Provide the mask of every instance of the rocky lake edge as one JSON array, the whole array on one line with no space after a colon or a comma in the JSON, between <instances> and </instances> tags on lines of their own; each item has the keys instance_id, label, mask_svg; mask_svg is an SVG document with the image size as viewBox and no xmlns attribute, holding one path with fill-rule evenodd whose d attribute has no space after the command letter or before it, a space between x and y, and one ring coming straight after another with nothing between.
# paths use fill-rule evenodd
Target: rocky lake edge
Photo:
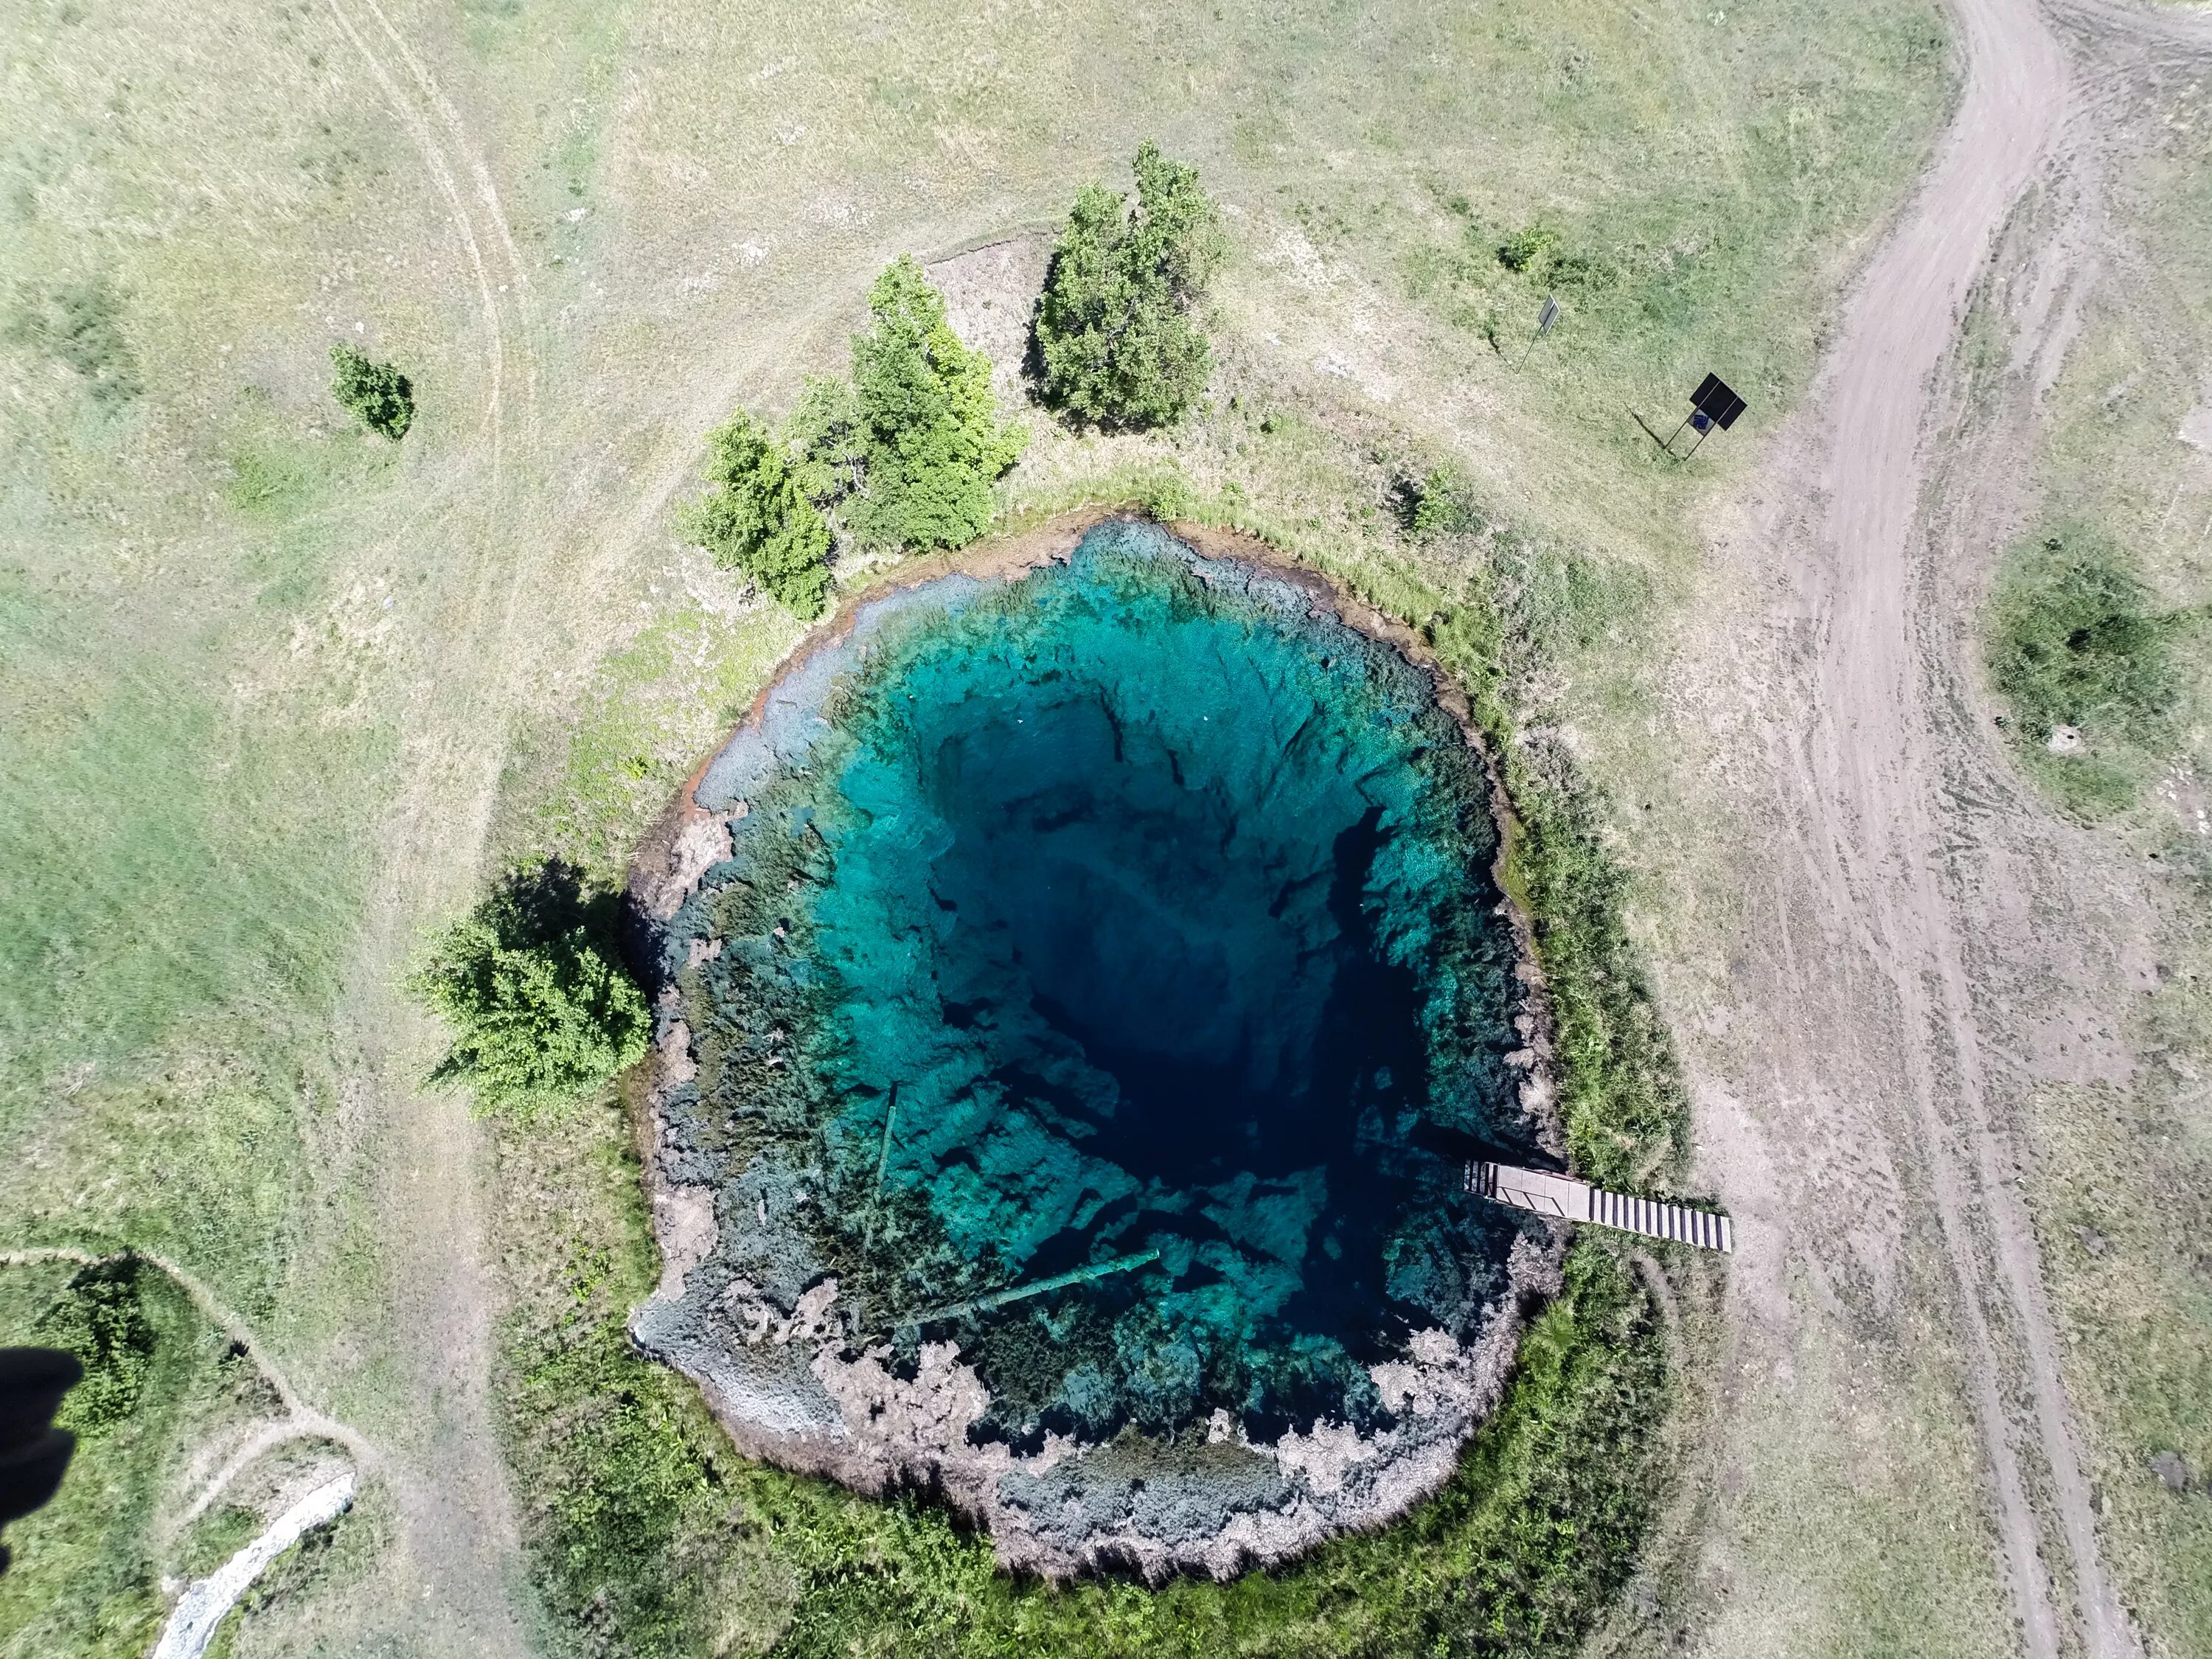
<instances>
[{"instance_id":1,"label":"rocky lake edge","mask_svg":"<svg viewBox=\"0 0 2212 1659\"><path fill-rule=\"evenodd\" d=\"M672 1093L696 1075L690 1030L661 950L665 929L731 848L730 823L745 811L742 798L700 804L710 770L745 732L759 733L771 705L809 665L832 662L872 606L951 577L1008 582L1066 557L1107 520L1145 517L1127 508L1093 507L959 553L901 564L851 596L787 657L738 726L699 766L639 844L627 888L641 949L657 973L655 1046L629 1097L663 1270L658 1292L631 1317L633 1340L697 1382L712 1412L742 1453L876 1495L908 1486L930 1491L988 1531L1001 1565L1059 1580L1087 1571L1133 1571L1154 1582L1181 1571L1220 1577L1290 1559L1337 1533L1383 1527L1445 1484L1467 1439L1502 1397L1524 1323L1558 1289L1565 1230L1529 1233L1513 1246L1506 1283L1470 1341L1437 1329L1415 1333L1401 1357L1371 1369L1394 1420L1373 1435L1325 1420L1257 1443L1218 1411L1200 1446L1124 1431L1100 1444L1050 1433L1033 1452L968 1436L990 1401L981 1380L951 1342L922 1343L917 1364L896 1365L887 1344L859 1342L836 1314L837 1282L826 1273L795 1296L768 1294L743 1277L717 1273L711 1299L698 1279L720 1242L714 1188L689 1180L665 1112ZM1518 1099L1546 1152L1561 1153L1547 1000L1534 950L1531 919L1504 877L1518 823L1498 768L1463 694L1417 631L1249 536L1181 521L1159 526L1203 561L1226 561L1305 596L1312 616L1327 616L1411 662L1483 764L1499 843L1492 878L1513 937Z\"/></svg>"}]
</instances>

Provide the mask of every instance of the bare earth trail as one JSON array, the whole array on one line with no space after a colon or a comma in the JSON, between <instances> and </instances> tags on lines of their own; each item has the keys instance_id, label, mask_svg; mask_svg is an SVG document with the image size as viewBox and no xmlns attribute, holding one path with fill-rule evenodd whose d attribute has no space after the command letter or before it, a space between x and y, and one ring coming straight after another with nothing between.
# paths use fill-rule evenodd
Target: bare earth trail
<instances>
[{"instance_id":1,"label":"bare earth trail","mask_svg":"<svg viewBox=\"0 0 2212 1659\"><path fill-rule=\"evenodd\" d=\"M477 877L520 680L516 614L539 547L513 451L526 458L537 427L535 368L526 275L484 159L426 64L376 0L328 0L329 15L420 159L422 174L442 200L481 321L483 465L454 507L449 532L465 557L421 660L404 726L398 793L384 814L379 866L338 1024L349 1071L344 1120L324 1159L362 1190L380 1245L374 1285L349 1285L376 1299L369 1331L346 1331L321 1363L337 1376L370 1352L389 1363L380 1443L398 1522L392 1554L349 1622L365 1623L434 1653L518 1656L528 1650L520 1532L492 1421L490 1389L495 1310L484 1201L485 1139L463 1096L420 1086L422 1022L400 999L400 979L425 921L455 906Z\"/></svg>"},{"instance_id":2,"label":"bare earth trail","mask_svg":"<svg viewBox=\"0 0 2212 1659\"><path fill-rule=\"evenodd\" d=\"M1746 936L1762 939L1728 1036L1692 1031L1686 1041L1699 1107L1701 1152L1744 1224L1734 1297L1739 1368L1774 1367L1787 1385L1793 1275L1842 1332L1895 1313L1917 1216L1939 1249L1949 1304L1937 1322L1956 1344L2015 1634L2008 1649L2037 1658L2134 1659L2142 1650L2103 1563L2032 1221L2014 1181L2017 1156L1990 1081L2010 1058L1969 971L1990 939L1992 891L1969 873L2002 863L1959 800L1965 747L1980 739L1955 719L1960 639L1930 565L1925 500L1954 414L1943 376L1996 241L2026 192L2059 168L2091 80L2035 0L1952 0L1965 68L1959 109L1917 194L1860 276L1808 408L1779 439L1761 493L1717 552L1722 568L1763 590L1748 624L1765 646L1734 670L1704 664L1738 711L1747 741L1717 762L1768 833L1740 901ZM2152 46L2189 39L2197 19L2150 18L2100 2L2064 20L2092 35L2121 30Z\"/></svg>"},{"instance_id":3,"label":"bare earth trail","mask_svg":"<svg viewBox=\"0 0 2212 1659\"><path fill-rule=\"evenodd\" d=\"M525 707L545 681L587 663L605 643L586 628L561 647L550 643L595 614L586 596L617 578L696 465L696 435L728 408L780 343L749 343L687 403L648 475L592 520L556 518L539 404L544 323L493 173L500 156L467 118L468 96L441 85L435 31L410 39L404 10L382 0L325 0L331 20L419 159L422 176L442 203L481 328L483 464L454 506L451 537L467 554L424 649L404 726L398 794L383 812L378 873L339 1021L350 1073L345 1121L327 1155L361 1183L379 1240L374 1269L381 1305L331 1346L324 1363L342 1369L373 1354L391 1366L375 1394L391 1419L379 1437L380 1469L398 1508L396 1538L381 1572L337 1619L427 1654L519 1656L532 1650L533 1602L491 1394L501 1307L488 1137L462 1091L422 1087L419 1066L438 1034L400 995L408 958L427 930L465 904L480 882L502 773ZM830 295L793 323L803 330L855 295Z\"/></svg>"},{"instance_id":4,"label":"bare earth trail","mask_svg":"<svg viewBox=\"0 0 2212 1659\"><path fill-rule=\"evenodd\" d=\"M1964 100L1934 172L1905 222L1863 276L1826 387L1820 489L1827 502L1820 557L1807 565L1808 606L1823 635L1814 720L1797 780L1822 834L1808 849L1849 928L1889 974L1905 1034L1906 1082L1958 1290L1978 1430L1990 1468L2008 1579L2030 1656L2057 1659L2058 1636L2029 1498L1984 1314L1983 1271L1972 1233L1977 1211L1995 1243L2003 1291L2047 1357L2051 1345L2033 1234L1995 1175L1981 1088L1979 1041L1966 989L1961 917L1940 883L1940 815L1914 629L1914 532L1924 481L1920 434L1932 411L1931 384L1996 232L2039 167L2062 115L2069 81L2066 61L2036 7L2024 0L1962 0L1955 6L1969 70ZM2127 1651L2106 1595L2054 1364L2035 1375L2035 1431L2064 1508L2078 1504L2081 1525L2067 1532L2095 1659L2116 1659Z\"/></svg>"}]
</instances>

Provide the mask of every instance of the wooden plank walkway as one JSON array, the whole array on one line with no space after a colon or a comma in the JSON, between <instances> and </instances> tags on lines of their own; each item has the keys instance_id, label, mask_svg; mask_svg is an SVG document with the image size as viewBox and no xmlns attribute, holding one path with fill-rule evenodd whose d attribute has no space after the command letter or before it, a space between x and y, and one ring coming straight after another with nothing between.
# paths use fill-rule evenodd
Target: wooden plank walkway
<instances>
[{"instance_id":1,"label":"wooden plank walkway","mask_svg":"<svg viewBox=\"0 0 2212 1659\"><path fill-rule=\"evenodd\" d=\"M1465 1188L1475 1196L1544 1215L1728 1253L1733 1250L1733 1226L1729 1217L1681 1206L1606 1191L1567 1176L1479 1161L1468 1164Z\"/></svg>"}]
</instances>

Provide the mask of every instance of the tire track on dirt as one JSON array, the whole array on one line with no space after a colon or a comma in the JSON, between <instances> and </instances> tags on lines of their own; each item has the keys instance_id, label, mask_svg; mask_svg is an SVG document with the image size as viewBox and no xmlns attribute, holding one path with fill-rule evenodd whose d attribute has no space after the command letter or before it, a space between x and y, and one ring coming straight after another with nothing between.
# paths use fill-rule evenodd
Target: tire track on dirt
<instances>
[{"instance_id":1,"label":"tire track on dirt","mask_svg":"<svg viewBox=\"0 0 2212 1659\"><path fill-rule=\"evenodd\" d=\"M501 318L473 223L443 151L424 121L337 0L327 0L330 14L354 46L419 153L434 185L447 204L450 218L461 241L476 283L486 333L489 382L484 428L490 447L492 487L496 492L501 477L502 400L505 342Z\"/></svg>"},{"instance_id":2,"label":"tire track on dirt","mask_svg":"<svg viewBox=\"0 0 2212 1659\"><path fill-rule=\"evenodd\" d=\"M1905 1128L1936 1209L2006 1585L2030 1659L2085 1650L2090 1659L2137 1659L2142 1648L2104 1568L2031 1218L2011 1180L2013 1157L1990 1097L1990 1048L1976 1007L1968 952L1978 924L1955 872L1968 830L1948 793L1940 659L1948 642L1929 573L1923 501L1948 410L1938 382L1990 251L2019 200L2044 177L2090 88L2036 0L1950 0L1965 61L1961 100L1936 158L1904 216L1862 273L1805 419L1793 486L1816 501L1801 526L1814 545L1796 572L1796 608L1813 621L1812 707L1806 726L1772 750L1798 836L1797 890L1817 900L1801 924L1850 943L1856 965L1830 952L1791 954L1783 967L1790 1006L1849 1006L1854 977L1871 975L1896 1018ZM1821 1045L1856 1036L1809 1030L1780 1036L1789 1072L1875 1075L1866 1052L1824 1054ZM2085 0L2059 15L2091 32L2131 27L2141 15L2104 0ZM1842 1176L1849 1187L1896 1181L1875 1153Z\"/></svg>"},{"instance_id":3,"label":"tire track on dirt","mask_svg":"<svg viewBox=\"0 0 2212 1659\"><path fill-rule=\"evenodd\" d=\"M385 1242L379 1263L391 1300L380 1328L404 1379L390 1401L410 1432L391 1449L403 1528L398 1553L453 1651L517 1656L524 1651L521 1539L489 1400L496 1294L489 1267L483 1133L459 1095L423 1090L410 1073L429 1030L399 998L398 979L424 924L474 884L494 809L521 670L515 647L521 602L542 539L521 523L532 500L523 485L537 437L536 365L527 333L526 276L486 162L424 61L375 0L328 0L329 8L413 147L458 238L486 340L483 463L477 486L448 526L449 546L466 564L423 645L421 690L403 716L398 791L384 814L380 864L340 1021L358 1052L352 1133ZM414 1609L392 1607L390 1615L423 1634ZM508 398L520 389L520 421L509 422Z\"/></svg>"},{"instance_id":4,"label":"tire track on dirt","mask_svg":"<svg viewBox=\"0 0 2212 1659\"><path fill-rule=\"evenodd\" d=\"M380 0L362 0L396 51L426 102L437 112L451 140L465 161L479 203L501 251L509 277L513 304L524 331L535 331L535 312L529 279L492 174L470 130L412 46L393 24ZM526 350L522 355L525 440L535 435L537 380L535 356ZM434 141L417 138L428 153L437 149ZM457 194L447 198L458 206Z\"/></svg>"},{"instance_id":5,"label":"tire track on dirt","mask_svg":"<svg viewBox=\"0 0 2212 1659\"><path fill-rule=\"evenodd\" d=\"M483 311L490 356L487 415L492 442L486 533L511 545L497 629L488 649L480 632L484 605L472 602L466 609L468 635L465 650L448 653L463 665L492 664L501 694L495 705L481 712L502 727L518 688L519 665L514 647L521 598L540 561L541 537L527 534L500 536L500 518L527 505L513 501L506 457L505 397L509 357L513 357L522 402L518 437L529 454L539 439L537 357L529 343L535 319L529 279L483 149L424 61L378 0L327 0L333 14L356 46L423 160L467 252ZM344 3L362 4L404 67L408 81L447 134L445 141L343 10ZM471 820L471 855L481 848L503 754L489 759L489 778ZM500 574L500 561L488 558L478 565L477 595L484 596ZM508 276L495 289L483 249L485 240L495 242ZM476 187L477 207L472 210L456 175L464 167Z\"/></svg>"},{"instance_id":6,"label":"tire track on dirt","mask_svg":"<svg viewBox=\"0 0 2212 1659\"><path fill-rule=\"evenodd\" d=\"M1976 1425L1988 1469L2006 1580L2031 1659L2059 1659L2060 1638L2016 1424L2006 1403L1976 1232L1987 1229L2003 1267L2002 1287L2023 1322L2021 1259L2039 1285L2033 1237L2014 1237L2009 1217L1991 1210L1985 1170L1957 1145L1988 1135L1978 1037L1967 995L1959 920L1942 882L1941 809L1918 649L1915 528L1926 474L1922 435L1936 415L1931 388L1990 246L2014 204L2033 179L2058 124L2069 78L2064 54L2029 0L1953 0L1967 70L1963 96L1941 151L1911 209L1865 271L1815 404L1823 556L1808 563L1810 607L1822 626L1814 717L1796 780L1808 810L1823 828L1809 872L1879 966L1900 1013L1905 1087L1956 1295ZM2085 1590L2100 1584L2093 1541L2089 1558L2074 1564ZM1955 1129L1942 1109L1946 1054L1959 1121ZM2051 1466L2074 1463L2071 1443L2042 1448ZM2127 1651L2107 1638L2092 1646L2098 1659Z\"/></svg>"}]
</instances>

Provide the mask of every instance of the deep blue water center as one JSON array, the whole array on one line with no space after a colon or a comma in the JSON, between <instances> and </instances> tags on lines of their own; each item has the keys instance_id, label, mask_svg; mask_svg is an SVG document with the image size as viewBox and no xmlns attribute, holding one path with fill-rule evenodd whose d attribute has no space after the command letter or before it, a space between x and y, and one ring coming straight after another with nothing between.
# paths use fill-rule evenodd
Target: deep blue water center
<instances>
[{"instance_id":1,"label":"deep blue water center","mask_svg":"<svg viewBox=\"0 0 2212 1659\"><path fill-rule=\"evenodd\" d=\"M687 986L702 1057L702 1093L727 1110L732 1151L807 1188L811 1252L841 1274L856 1341L956 1339L994 1395L988 1431L1031 1441L1047 1427L1098 1438L1125 1425L1172 1431L1224 1408L1262 1435L1323 1416L1372 1425L1382 1412L1366 1370L1424 1327L1469 1332L1499 1286L1512 1226L1456 1194L1459 1165L1473 1146L1526 1144L1507 1069L1511 946L1489 874L1496 839L1482 768L1421 670L1346 625L1305 586L1239 561L1202 558L1153 526L1114 520L1092 532L1069 560L1007 581L951 579L881 605L836 658L812 666L745 791L733 862L710 876L712 932L728 944ZM992 1298L1074 1274L1044 1294Z\"/></svg>"}]
</instances>

